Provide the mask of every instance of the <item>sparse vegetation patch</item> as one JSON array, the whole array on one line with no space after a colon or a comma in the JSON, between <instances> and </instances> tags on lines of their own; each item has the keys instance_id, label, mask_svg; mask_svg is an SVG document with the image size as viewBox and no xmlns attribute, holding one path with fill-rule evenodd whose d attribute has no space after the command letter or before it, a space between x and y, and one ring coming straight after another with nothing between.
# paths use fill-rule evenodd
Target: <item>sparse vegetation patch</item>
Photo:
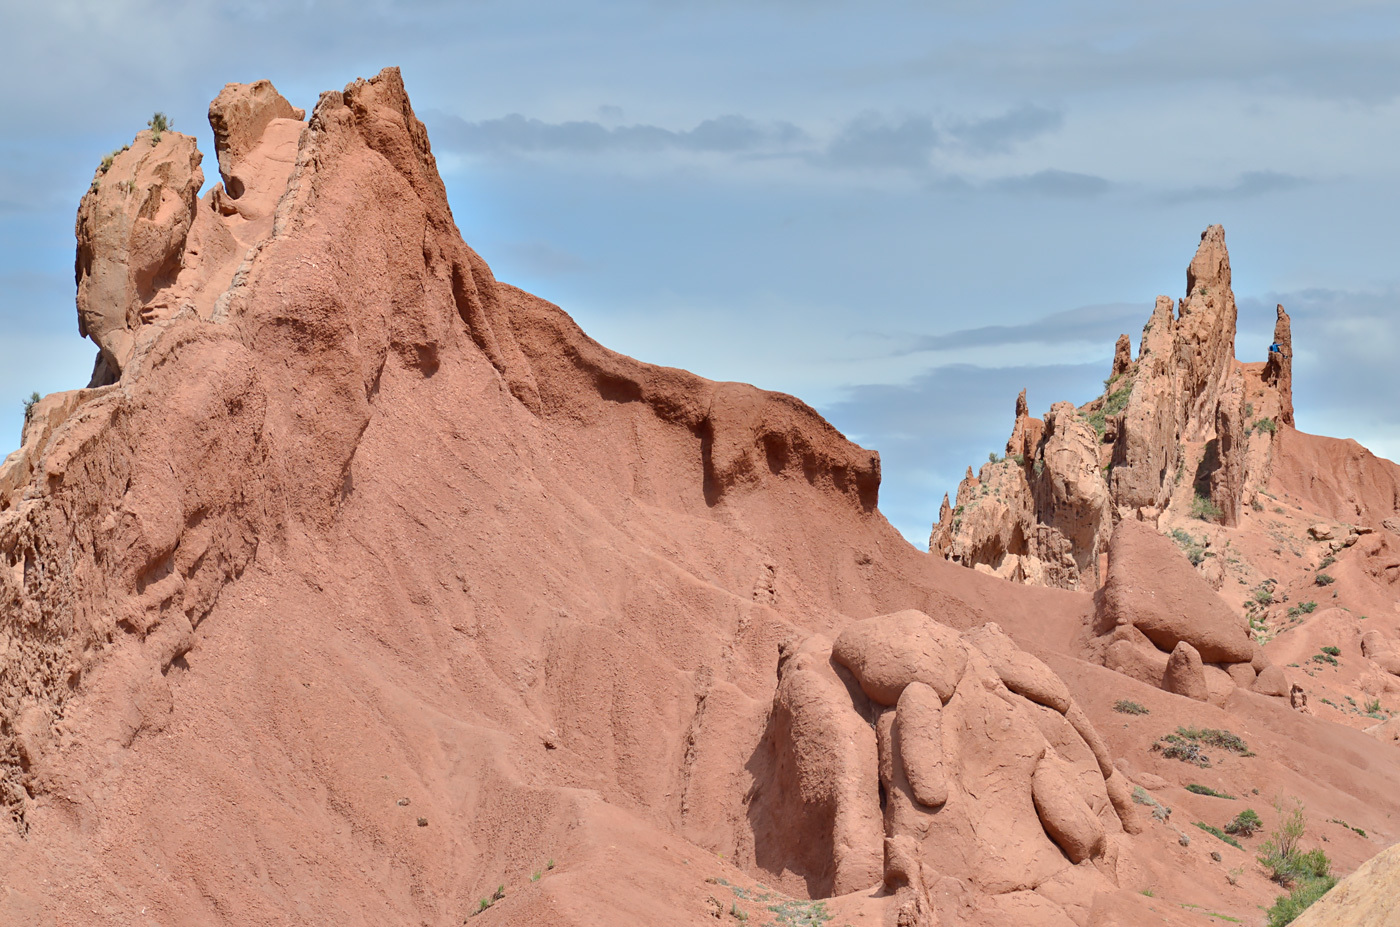
<instances>
[{"instance_id":1,"label":"sparse vegetation patch","mask_svg":"<svg viewBox=\"0 0 1400 927\"><path fill-rule=\"evenodd\" d=\"M1214 521L1222 516L1222 510L1209 499L1197 492L1193 500L1190 513L1192 517L1205 521Z\"/></svg>"},{"instance_id":2,"label":"sparse vegetation patch","mask_svg":"<svg viewBox=\"0 0 1400 927\"><path fill-rule=\"evenodd\" d=\"M1220 828L1205 823L1197 820L1194 825L1221 840L1239 849L1243 849L1243 847L1237 840L1223 832Z\"/></svg>"}]
</instances>

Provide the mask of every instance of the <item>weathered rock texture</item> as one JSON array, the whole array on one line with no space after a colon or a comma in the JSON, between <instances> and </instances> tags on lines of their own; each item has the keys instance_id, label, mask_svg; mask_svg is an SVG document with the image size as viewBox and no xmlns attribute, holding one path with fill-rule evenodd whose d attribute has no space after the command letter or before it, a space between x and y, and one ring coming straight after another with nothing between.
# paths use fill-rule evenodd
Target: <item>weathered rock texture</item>
<instances>
[{"instance_id":1,"label":"weathered rock texture","mask_svg":"<svg viewBox=\"0 0 1400 927\"><path fill-rule=\"evenodd\" d=\"M172 131L144 131L100 168L78 209L76 270L79 331L99 345L99 353L90 387L114 384L154 335L142 328L184 312L212 319L239 268L272 234L273 214L295 164L305 111L293 108L266 80L250 85L228 84L209 108L222 180L200 200L195 199L205 179L194 138Z\"/></svg>"},{"instance_id":2,"label":"weathered rock texture","mask_svg":"<svg viewBox=\"0 0 1400 927\"><path fill-rule=\"evenodd\" d=\"M1018 398L1012 434L1004 460L989 463L959 486L955 504L941 510L930 539L930 550L944 558L1018 582L1091 590L1103 583L1101 559L1115 524L1126 517L1154 522L1169 511L1203 510L1219 524L1233 525L1268 474L1273 436L1280 426L1292 424L1289 317L1280 306L1275 338L1288 345L1265 364L1242 364L1233 358L1237 314L1222 227L1208 227L1187 271L1187 294L1174 307L1170 298L1160 295L1142 334L1137 359L1133 361L1127 336L1120 336L1103 396L1077 409L1066 401L1055 404L1043 423L1030 417L1024 391Z\"/></svg>"},{"instance_id":3,"label":"weathered rock texture","mask_svg":"<svg viewBox=\"0 0 1400 927\"><path fill-rule=\"evenodd\" d=\"M883 882L901 894L900 905L916 911L934 906L927 893L935 880L952 878L991 896L1028 891L1069 878L1086 891L1104 890L1114 878L1095 868L1075 870L1074 865L1103 858L1115 836L1140 830L1133 804L1120 784L1109 786L1116 773L1107 747L1054 671L1021 648L995 623L961 634L917 611L908 610L852 623L830 647L818 636L783 652L769 742L781 771L772 792L756 795L754 815L784 818L806 848L826 861L815 869L842 891L871 884L870 867L881 860L870 837L856 844L850 836L878 831L881 818L885 840ZM845 671L856 685L842 685L837 673ZM835 821L858 822L843 829Z\"/></svg>"},{"instance_id":4,"label":"weathered rock texture","mask_svg":"<svg viewBox=\"0 0 1400 927\"><path fill-rule=\"evenodd\" d=\"M1335 699L1316 689L1311 716L1237 689L1263 661L1203 663L1208 702L1161 691L1170 645L1239 656L1230 633L1124 601L1122 634L1086 593L1005 583L918 552L878 512L879 462L794 398L638 362L593 343L559 308L500 282L459 236L427 139L395 70L322 96L306 121L267 84L228 86L211 109L223 182L191 207L150 173L162 162L184 192L196 154L171 134L134 145L99 177L79 246L112 276L90 279L82 311L109 321L97 386L46 397L31 410L20 448L0 465L0 799L12 826L0 827L0 926L115 923L459 925L506 886L474 925L710 924L733 903L754 922L816 918L819 898L838 923L954 927L1191 924L1204 909L1252 918L1276 889L1254 872L1227 886L1203 836L1183 848L1174 829L1140 813L1128 775L1147 786L1186 781L1143 744L1178 723L1243 731L1254 756L1210 773L1220 788L1301 795L1312 812L1382 833L1400 809L1400 754L1388 741L1319 718ZM1036 491L1064 503L1062 526L1036 542L1058 577L1091 574L1077 547L1102 543L1107 487L1094 488L1084 456L1098 434L1067 407L1037 423L1022 407L1017 438L1056 462ZM1315 479L1290 471L1315 496L1393 517L1374 491L1400 479L1373 457ZM1360 537L1338 575L1371 583L1388 611L1396 558L1379 531ZM1348 830L1328 844L1339 867L1357 865L1373 847ZM157 209L157 223L105 195L124 180ZM1146 686L1095 664L1113 654L1148 669ZM1128 695L1152 709L1147 719L1125 719L1109 706ZM127 263L149 252L161 269L146 287ZM1365 627L1400 634L1379 607ZM120 312L90 297L110 285ZM1344 666L1363 664L1350 637Z\"/></svg>"}]
</instances>

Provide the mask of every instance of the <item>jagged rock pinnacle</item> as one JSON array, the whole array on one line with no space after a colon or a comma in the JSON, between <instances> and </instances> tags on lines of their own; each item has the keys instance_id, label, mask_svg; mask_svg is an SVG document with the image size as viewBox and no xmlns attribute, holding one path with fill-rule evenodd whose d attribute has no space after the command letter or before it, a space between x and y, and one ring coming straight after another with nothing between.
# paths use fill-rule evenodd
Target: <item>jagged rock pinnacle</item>
<instances>
[{"instance_id":1,"label":"jagged rock pinnacle","mask_svg":"<svg viewBox=\"0 0 1400 927\"><path fill-rule=\"evenodd\" d=\"M942 511L930 547L948 559L1011 579L1076 588L1097 586L1102 580L1100 561L1115 523L1125 517L1155 522L1168 510L1190 508L1199 492L1221 523L1236 524L1243 502L1267 470L1272 430L1253 428L1260 416L1291 425L1289 324L1281 308L1274 340L1280 348L1265 365L1242 365L1234 357L1237 312L1223 227L1207 227L1187 270L1188 293L1178 302L1160 295L1143 331L1137 359L1133 361L1129 336L1118 337L1104 394L1078 409L1058 402L1043 422L1031 417L1022 391L1004 462L985 464L976 479L970 472L959 488L951 519Z\"/></svg>"}]
</instances>

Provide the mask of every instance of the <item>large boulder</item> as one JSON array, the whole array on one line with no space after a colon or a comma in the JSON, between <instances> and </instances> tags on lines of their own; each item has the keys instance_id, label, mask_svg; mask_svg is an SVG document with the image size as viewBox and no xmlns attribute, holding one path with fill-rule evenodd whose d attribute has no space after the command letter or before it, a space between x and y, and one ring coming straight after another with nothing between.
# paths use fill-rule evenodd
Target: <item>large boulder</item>
<instances>
[{"instance_id":1,"label":"large boulder","mask_svg":"<svg viewBox=\"0 0 1400 927\"><path fill-rule=\"evenodd\" d=\"M1117 634L1133 628L1162 651L1170 653L1183 641L1190 644L1205 663L1229 663L1250 662L1255 652L1244 617L1233 612L1178 551L1173 543L1148 525L1127 518L1118 525L1109 544L1108 580L1097 600L1100 629L1111 629Z\"/></svg>"},{"instance_id":2,"label":"large boulder","mask_svg":"<svg viewBox=\"0 0 1400 927\"><path fill-rule=\"evenodd\" d=\"M837 638L832 651L833 658L852 672L869 698L882 705L895 706L905 686L916 681L929 685L944 702L950 699L966 665L966 649L958 633L916 610L907 610L854 623Z\"/></svg>"},{"instance_id":3,"label":"large boulder","mask_svg":"<svg viewBox=\"0 0 1400 927\"><path fill-rule=\"evenodd\" d=\"M1200 701L1208 701L1210 694L1201 657L1195 648L1183 640L1178 643L1170 656L1162 681L1162 689Z\"/></svg>"}]
</instances>

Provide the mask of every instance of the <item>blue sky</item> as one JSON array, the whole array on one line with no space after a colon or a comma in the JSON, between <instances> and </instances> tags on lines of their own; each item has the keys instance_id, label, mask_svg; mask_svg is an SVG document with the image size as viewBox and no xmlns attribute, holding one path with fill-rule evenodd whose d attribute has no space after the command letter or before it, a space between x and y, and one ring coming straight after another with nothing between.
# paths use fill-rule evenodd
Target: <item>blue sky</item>
<instances>
[{"instance_id":1,"label":"blue sky","mask_svg":"<svg viewBox=\"0 0 1400 927\"><path fill-rule=\"evenodd\" d=\"M270 78L295 105L312 108L318 93L397 64L432 138L459 227L500 277L561 304L600 342L643 359L797 394L884 458L883 511L911 539L924 542L942 494L1007 436L1017 391L1029 387L1032 411L1096 394L1120 331L1137 336L1158 292L1180 297L1197 234L1213 221L1225 224L1241 309L1240 357L1262 360L1278 300L1295 316L1297 422L1306 431L1354 437L1388 457L1400 456L1400 273L1395 258L1400 237L1400 8L1383 2L1300 3L916 2L549 2L172 2L164 0L1 2L0 71L8 88L0 108L0 449L17 447L23 396L85 385L96 350L77 336L72 277L74 211L97 162L161 108L198 139L214 176L207 104L225 82Z\"/></svg>"}]
</instances>

